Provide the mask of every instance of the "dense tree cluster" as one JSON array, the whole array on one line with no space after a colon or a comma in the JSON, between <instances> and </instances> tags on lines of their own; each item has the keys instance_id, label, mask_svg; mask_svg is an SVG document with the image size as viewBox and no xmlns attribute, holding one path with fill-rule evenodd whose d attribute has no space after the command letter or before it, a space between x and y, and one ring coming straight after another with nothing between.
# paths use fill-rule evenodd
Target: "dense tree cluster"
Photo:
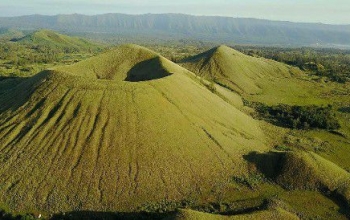
<instances>
[{"instance_id":1,"label":"dense tree cluster","mask_svg":"<svg viewBox=\"0 0 350 220\"><path fill-rule=\"evenodd\" d=\"M339 129L340 125L335 116L332 112L332 106L330 105L323 107L318 106L314 105L306 106L291 106L283 104L278 105L274 106L268 106L260 103L256 103L255 106L257 110L262 117L273 121L280 125L291 128L296 129L308 129L315 128L331 130Z\"/></svg>"},{"instance_id":2,"label":"dense tree cluster","mask_svg":"<svg viewBox=\"0 0 350 220\"><path fill-rule=\"evenodd\" d=\"M19 44L11 43L0 43L0 59L5 60L9 60L12 64L20 66L36 63L50 63L59 61L59 56L63 51L60 49L54 49L44 46L31 46L31 47Z\"/></svg>"},{"instance_id":3,"label":"dense tree cluster","mask_svg":"<svg viewBox=\"0 0 350 220\"><path fill-rule=\"evenodd\" d=\"M21 65L36 63L49 63L61 61L59 60L66 55L81 53L95 53L98 51L90 49L86 51L84 50L80 50L76 48L72 47L53 47L42 45L30 45L11 43L0 43L0 59L6 60L10 60L14 62L18 62L20 66Z\"/></svg>"},{"instance_id":4,"label":"dense tree cluster","mask_svg":"<svg viewBox=\"0 0 350 220\"><path fill-rule=\"evenodd\" d=\"M40 218L36 218L33 214L29 214L15 215L15 216L11 214L4 211L5 210L0 210L0 219L3 220L33 220L38 219Z\"/></svg>"},{"instance_id":5,"label":"dense tree cluster","mask_svg":"<svg viewBox=\"0 0 350 220\"><path fill-rule=\"evenodd\" d=\"M11 76L28 76L36 73L41 70L53 65L62 64L71 64L83 59L90 57L100 52L102 50L99 48L83 48L81 49L73 47L59 47L47 45L29 44L7 41L0 41L0 75Z\"/></svg>"},{"instance_id":6,"label":"dense tree cluster","mask_svg":"<svg viewBox=\"0 0 350 220\"><path fill-rule=\"evenodd\" d=\"M238 46L234 48L248 55L259 57L263 57L281 62L298 67L303 70L307 71L316 75L326 77L335 82L343 83L350 80L350 50L330 49L304 48L288 48L266 47L254 47Z\"/></svg>"}]
</instances>

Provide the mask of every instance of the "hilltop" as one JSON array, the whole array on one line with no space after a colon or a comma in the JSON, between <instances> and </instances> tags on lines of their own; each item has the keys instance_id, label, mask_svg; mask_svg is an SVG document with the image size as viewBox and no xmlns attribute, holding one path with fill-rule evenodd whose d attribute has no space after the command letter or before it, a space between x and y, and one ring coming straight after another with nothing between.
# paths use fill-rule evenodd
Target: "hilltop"
<instances>
[{"instance_id":1,"label":"hilltop","mask_svg":"<svg viewBox=\"0 0 350 220\"><path fill-rule=\"evenodd\" d=\"M22 31L9 28L0 28L0 40L5 41L10 40L16 38L20 38L25 36L24 32Z\"/></svg>"},{"instance_id":2,"label":"hilltop","mask_svg":"<svg viewBox=\"0 0 350 220\"><path fill-rule=\"evenodd\" d=\"M27 31L20 31L8 29L0 30L0 39L1 43L0 48L0 75L8 77L9 76L13 77L16 76L25 77L32 76L45 69L58 65L75 63L97 54L106 48L106 45L97 43L81 38L68 36L49 30Z\"/></svg>"},{"instance_id":3,"label":"hilltop","mask_svg":"<svg viewBox=\"0 0 350 220\"><path fill-rule=\"evenodd\" d=\"M320 101L313 95L312 89L318 86L313 82L306 79L306 75L300 69L268 59L255 57L246 55L227 46L221 44L221 46L213 48L200 54L190 57L180 61L181 65L198 75L223 86L249 99L254 100L265 101L269 103L283 103L292 104L303 102L307 99L309 104ZM302 101L300 97L304 98Z\"/></svg>"},{"instance_id":4,"label":"hilltop","mask_svg":"<svg viewBox=\"0 0 350 220\"><path fill-rule=\"evenodd\" d=\"M200 76L224 85L240 93L256 94L261 93L263 89L259 84L264 80L269 80L273 78L283 78L291 76L291 71L297 71L292 68L277 62L274 62L270 60L257 58L248 56L224 45L221 45L203 53L186 59L182 62L184 66Z\"/></svg>"},{"instance_id":5,"label":"hilltop","mask_svg":"<svg viewBox=\"0 0 350 220\"><path fill-rule=\"evenodd\" d=\"M102 46L82 38L77 37L73 37L65 35L49 30L44 29L42 30L34 31L34 32L27 35L23 37L11 40L20 43L34 45L46 46L52 48L58 48L70 50L76 50L78 51L83 50L87 50L91 49L93 50L98 48Z\"/></svg>"}]
</instances>

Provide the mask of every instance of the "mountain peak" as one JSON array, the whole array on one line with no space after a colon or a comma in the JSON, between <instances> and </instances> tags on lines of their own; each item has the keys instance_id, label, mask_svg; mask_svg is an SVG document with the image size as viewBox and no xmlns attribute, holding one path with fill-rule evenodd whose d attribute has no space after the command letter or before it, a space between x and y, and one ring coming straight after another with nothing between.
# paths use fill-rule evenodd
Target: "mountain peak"
<instances>
[{"instance_id":1,"label":"mountain peak","mask_svg":"<svg viewBox=\"0 0 350 220\"><path fill-rule=\"evenodd\" d=\"M221 45L217 47L213 50L217 53L224 54L225 56L228 55L236 55L245 56L249 57L248 56L228 46L224 45Z\"/></svg>"},{"instance_id":2,"label":"mountain peak","mask_svg":"<svg viewBox=\"0 0 350 220\"><path fill-rule=\"evenodd\" d=\"M46 35L50 34L61 35L59 33L52 31L54 30L44 29L40 29L32 33L32 35L42 34L46 34Z\"/></svg>"},{"instance_id":3,"label":"mountain peak","mask_svg":"<svg viewBox=\"0 0 350 220\"><path fill-rule=\"evenodd\" d=\"M220 45L216 47L216 50L220 50L218 51L223 50L234 50L230 47L227 47L229 46L222 44L224 45Z\"/></svg>"},{"instance_id":4,"label":"mountain peak","mask_svg":"<svg viewBox=\"0 0 350 220\"><path fill-rule=\"evenodd\" d=\"M56 68L56 70L64 73L68 73L71 75L88 77L94 79L118 81L144 81L158 79L168 76L180 69L181 67L170 61L153 51L141 46L134 44L128 44L126 45L122 45L105 53L73 65Z\"/></svg>"},{"instance_id":5,"label":"mountain peak","mask_svg":"<svg viewBox=\"0 0 350 220\"><path fill-rule=\"evenodd\" d=\"M262 92L262 86L261 88L262 81L267 80L267 85L271 77L277 78L290 76L290 68L286 65L269 60L252 57L244 54L225 45L221 45L196 56L184 60L183 65L193 72L205 78L226 86L239 93L258 94Z\"/></svg>"}]
</instances>

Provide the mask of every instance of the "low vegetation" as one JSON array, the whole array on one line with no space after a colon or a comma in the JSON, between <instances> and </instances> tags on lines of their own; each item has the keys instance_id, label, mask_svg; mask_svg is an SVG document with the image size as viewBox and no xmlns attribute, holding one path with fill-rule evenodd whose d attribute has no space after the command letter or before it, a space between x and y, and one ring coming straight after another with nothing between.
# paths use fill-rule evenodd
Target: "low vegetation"
<instances>
[{"instance_id":1,"label":"low vegetation","mask_svg":"<svg viewBox=\"0 0 350 220\"><path fill-rule=\"evenodd\" d=\"M252 47L236 46L235 48L239 50L248 55L256 57L263 57L271 59L291 65L295 66L310 73L321 77L325 77L332 81L343 83L350 81L350 50L331 49L305 48L285 48L263 47Z\"/></svg>"},{"instance_id":2,"label":"low vegetation","mask_svg":"<svg viewBox=\"0 0 350 220\"><path fill-rule=\"evenodd\" d=\"M250 57L224 45L208 50L206 43L181 41L168 45L151 45L160 53L135 45L125 45L93 57L101 51L89 49L84 43L67 50L63 44L78 40L43 30L35 36L17 34L16 41L0 40L0 179L0 211L0 219L36 219L42 212L44 219L198 219L234 219L257 218L280 219L349 219L350 190L349 186L350 152L349 82L336 83L326 75L318 75L311 69L330 69L326 64L326 53L332 58L340 51L326 51L324 60L304 60L303 66L292 62L281 63L262 57L272 48L262 48L263 53L249 52ZM45 44L32 40L39 37L44 39ZM182 67L169 60L178 62Z\"/></svg>"},{"instance_id":3,"label":"low vegetation","mask_svg":"<svg viewBox=\"0 0 350 220\"><path fill-rule=\"evenodd\" d=\"M3 220L37 220L41 218L37 218L40 216L34 216L34 214L27 214L13 215L10 213L8 213L0 209L0 219Z\"/></svg>"},{"instance_id":4,"label":"low vegetation","mask_svg":"<svg viewBox=\"0 0 350 220\"><path fill-rule=\"evenodd\" d=\"M97 54L103 51L104 46L78 38L70 37L46 30L41 30L27 35L23 37L11 38L13 40L4 40L0 41L0 75L8 77L17 77L15 76L24 77L31 76L43 70L53 66L65 64L72 64Z\"/></svg>"},{"instance_id":5,"label":"low vegetation","mask_svg":"<svg viewBox=\"0 0 350 220\"><path fill-rule=\"evenodd\" d=\"M274 106L268 106L261 103L255 103L254 106L260 115L262 117L278 124L285 127L296 129L312 129L314 128L330 130L336 130L340 128L340 124L336 118L331 105L325 107L313 105L307 106L293 106L282 104Z\"/></svg>"},{"instance_id":6,"label":"low vegetation","mask_svg":"<svg viewBox=\"0 0 350 220\"><path fill-rule=\"evenodd\" d=\"M152 51L138 45L124 45L105 53L70 66L64 66L44 71L13 86L10 80L4 80L1 85L6 88L0 95L0 165L0 175L4 180L4 191L0 199L11 205L12 210L24 210L28 207L53 212L68 210L104 209L106 203L111 210L123 209L131 211L145 202L156 203L167 197L177 200L185 199L191 192L208 191L216 184L225 181L227 177L238 171L226 167L234 167L235 161L241 161L241 155L255 149L263 150L267 147L259 123L204 87L192 73Z\"/></svg>"}]
</instances>

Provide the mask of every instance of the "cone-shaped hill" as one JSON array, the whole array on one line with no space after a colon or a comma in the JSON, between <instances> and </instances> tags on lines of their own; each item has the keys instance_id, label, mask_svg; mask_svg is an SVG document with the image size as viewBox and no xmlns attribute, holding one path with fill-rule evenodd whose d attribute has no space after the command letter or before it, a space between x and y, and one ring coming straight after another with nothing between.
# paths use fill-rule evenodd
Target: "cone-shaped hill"
<instances>
[{"instance_id":1,"label":"cone-shaped hill","mask_svg":"<svg viewBox=\"0 0 350 220\"><path fill-rule=\"evenodd\" d=\"M181 65L198 75L210 80L212 80L241 94L250 95L259 95L259 98L266 97L267 101L271 102L275 101L280 103L283 98L283 102L297 102L299 96L305 96L310 83L303 81L302 83L297 78L304 74L299 69L271 60L263 58L258 58L246 55L231 48L226 46L219 46L203 53L186 59L182 61Z\"/></svg>"},{"instance_id":2,"label":"cone-shaped hill","mask_svg":"<svg viewBox=\"0 0 350 220\"><path fill-rule=\"evenodd\" d=\"M132 82L153 80L162 78L170 75L175 72L183 72L184 69L152 51L136 45L128 45L120 47L116 50L101 55L97 58L92 58L74 65L60 68L56 70L77 76L83 76L90 79L96 79L116 81L128 81Z\"/></svg>"},{"instance_id":3,"label":"cone-shaped hill","mask_svg":"<svg viewBox=\"0 0 350 220\"><path fill-rule=\"evenodd\" d=\"M41 45L50 47L63 48L73 48L78 50L91 49L96 49L101 46L89 41L82 38L68 36L50 30L42 29L44 30L39 30L25 36L21 38L19 38L15 40L16 42L34 45Z\"/></svg>"},{"instance_id":4,"label":"cone-shaped hill","mask_svg":"<svg viewBox=\"0 0 350 220\"><path fill-rule=\"evenodd\" d=\"M127 45L71 66L44 71L31 78L25 80L16 86L1 90L0 103L0 202L17 211L24 210L42 210L52 212L78 210L125 210L132 209L142 204L170 200L184 199L191 195L201 195L212 190L227 180L230 176L247 172L242 155L254 150L264 150L266 145L264 136L256 121L226 102L201 84L194 74L149 50L135 45ZM7 86L4 80L2 87Z\"/></svg>"}]
</instances>

